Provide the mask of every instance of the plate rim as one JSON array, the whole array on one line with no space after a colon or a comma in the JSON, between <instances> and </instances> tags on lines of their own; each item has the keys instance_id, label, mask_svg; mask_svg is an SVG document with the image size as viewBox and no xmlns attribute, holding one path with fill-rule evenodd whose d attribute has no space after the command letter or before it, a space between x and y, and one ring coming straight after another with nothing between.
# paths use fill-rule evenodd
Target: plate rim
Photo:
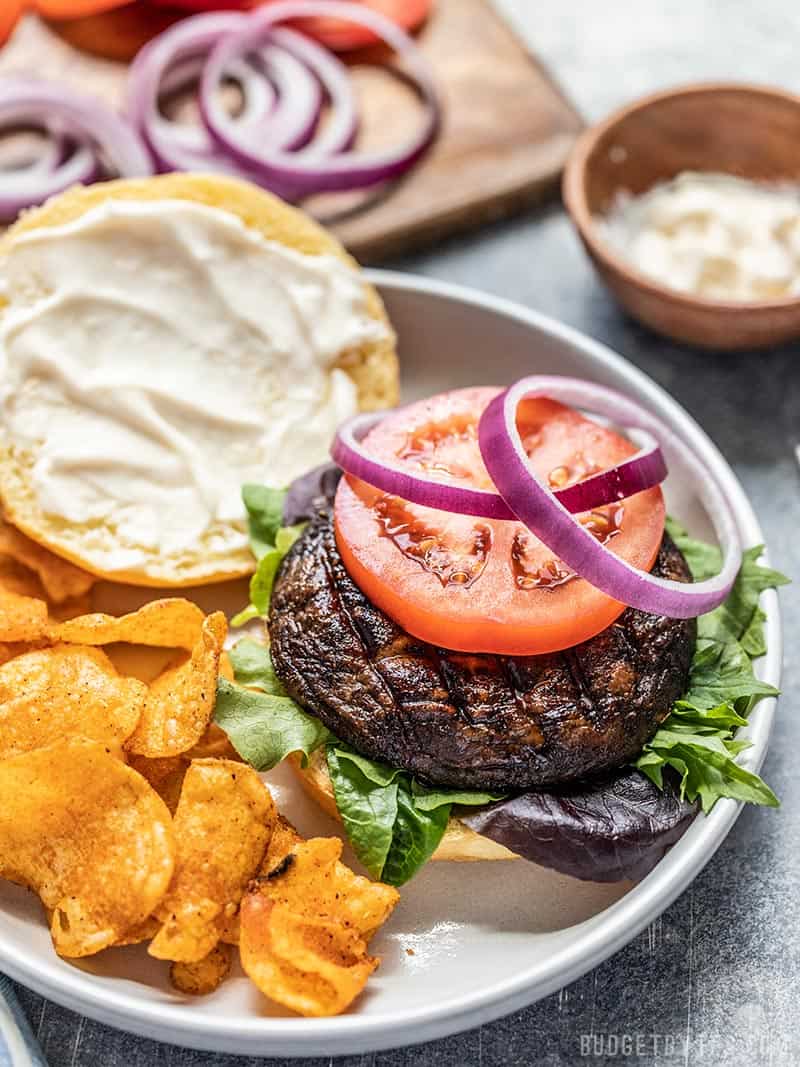
<instances>
[{"instance_id":1,"label":"plate rim","mask_svg":"<svg viewBox=\"0 0 800 1067\"><path fill-rule=\"evenodd\" d=\"M542 964L532 965L486 989L397 1015L346 1015L325 1019L276 1018L258 1015L229 1024L227 1016L187 1012L183 1004L144 1002L124 988L110 990L93 982L91 976L78 969L62 970L62 961L28 957L0 937L0 966L9 976L55 1002L98 1021L146 1037L198 1049L245 1055L305 1056L355 1053L420 1043L476 1027L529 1004L580 977L626 945L685 890L726 838L743 805L731 800L721 800L695 833L684 837L643 881L605 910L585 922L586 936L558 949ZM667 409L698 443L722 484L749 544L763 543L763 533L741 482L713 441L685 409L643 371L603 343L547 315L510 300L461 285L398 271L368 270L365 276L381 290L398 291L465 303L528 325L586 353L594 362L622 373L644 397ZM781 620L777 593L772 589L762 596L767 613L768 654L760 663L759 675L778 687L782 660ZM777 702L772 698L763 701L746 734L753 743L745 765L758 771L766 755Z\"/></svg>"}]
</instances>

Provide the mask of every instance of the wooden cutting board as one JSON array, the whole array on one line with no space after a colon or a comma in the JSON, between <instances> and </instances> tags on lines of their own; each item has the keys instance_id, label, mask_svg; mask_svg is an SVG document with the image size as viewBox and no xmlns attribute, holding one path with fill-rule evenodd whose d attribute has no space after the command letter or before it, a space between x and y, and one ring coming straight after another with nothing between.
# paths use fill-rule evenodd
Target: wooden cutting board
<instances>
[{"instance_id":1,"label":"wooden cutting board","mask_svg":"<svg viewBox=\"0 0 800 1067\"><path fill-rule=\"evenodd\" d=\"M429 155L409 176L380 197L344 194L316 198L309 205L362 261L375 262L513 212L552 194L582 120L544 69L487 0L440 0L418 38L438 77L444 105L443 131ZM94 57L69 45L38 19L26 17L0 53L0 74L23 71L72 83L116 105L122 101L126 65ZM375 146L397 144L410 135L419 116L415 98L401 82L359 62L353 72L364 112L363 143Z\"/></svg>"}]
</instances>

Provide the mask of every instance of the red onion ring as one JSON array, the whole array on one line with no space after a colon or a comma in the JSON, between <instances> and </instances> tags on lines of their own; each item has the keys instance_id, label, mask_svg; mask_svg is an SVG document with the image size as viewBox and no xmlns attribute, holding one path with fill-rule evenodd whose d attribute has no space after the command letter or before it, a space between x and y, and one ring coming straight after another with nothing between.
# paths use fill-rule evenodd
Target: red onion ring
<instances>
[{"instance_id":1,"label":"red onion ring","mask_svg":"<svg viewBox=\"0 0 800 1067\"><path fill-rule=\"evenodd\" d=\"M65 136L76 143L75 150L61 159L52 169L34 168L0 174L0 218L10 222L25 208L41 203L75 184L93 181L101 171L100 156L122 176L148 175L153 173L152 162L132 129L117 115L98 101L52 83L19 78L0 79L0 129L32 124L48 132L63 149Z\"/></svg>"},{"instance_id":2,"label":"red onion ring","mask_svg":"<svg viewBox=\"0 0 800 1067\"><path fill-rule=\"evenodd\" d=\"M44 201L75 184L91 182L97 177L99 169L93 152L85 146L79 146L72 154L49 170L43 166L0 172L0 220L11 223L21 211ZM2 111L0 107L0 125L3 120Z\"/></svg>"},{"instance_id":3,"label":"red onion ring","mask_svg":"<svg viewBox=\"0 0 800 1067\"><path fill-rule=\"evenodd\" d=\"M742 552L732 511L722 491L693 452L661 421L622 396L580 380L546 376L535 376L522 379L490 402L479 421L479 443L483 459L492 480L510 509L556 556L594 586L624 604L649 613L675 618L692 618L713 610L728 596L741 564ZM547 395L653 433L668 450L676 453L690 472L713 523L723 554L722 572L710 579L695 584L670 581L638 570L614 554L577 521L555 496L531 471L515 422L519 403L530 394Z\"/></svg>"},{"instance_id":4,"label":"red onion ring","mask_svg":"<svg viewBox=\"0 0 800 1067\"><path fill-rule=\"evenodd\" d=\"M242 61L229 69L229 76L240 85L243 96L242 110L233 120L245 126L255 126L266 120L276 105L277 93L271 81L253 68L251 64ZM184 149L197 154L198 159L213 155L216 150L203 126L172 122L158 110L152 119L159 136ZM167 70L159 88L159 96L165 96L185 90L194 83L199 82L205 60L205 56L188 56Z\"/></svg>"},{"instance_id":5,"label":"red onion ring","mask_svg":"<svg viewBox=\"0 0 800 1067\"><path fill-rule=\"evenodd\" d=\"M0 169L0 175L10 178L42 174L51 174L70 154L66 137L42 129L40 123L34 123L29 127L16 127L0 130L0 137L11 136L18 132L23 132L27 129L33 130L42 135L40 144L34 149L31 145L21 159L15 159L3 153L2 165Z\"/></svg>"},{"instance_id":6,"label":"red onion ring","mask_svg":"<svg viewBox=\"0 0 800 1067\"><path fill-rule=\"evenodd\" d=\"M345 472L377 488L415 504L440 510L490 519L519 521L502 496L491 491L458 486L436 481L384 463L369 454L360 443L363 437L386 416L386 412L358 415L346 421L338 430L331 449L331 457ZM644 432L645 444L638 452L616 467L593 475L569 487L554 492L555 498L572 513L584 512L624 498L659 484L666 478L667 468L659 445L649 433Z\"/></svg>"},{"instance_id":7,"label":"red onion ring","mask_svg":"<svg viewBox=\"0 0 800 1067\"><path fill-rule=\"evenodd\" d=\"M323 95L319 82L305 62L299 58L293 46L293 38L300 36L290 31L286 31L289 36L282 41L274 40L253 59L258 60L265 75L276 91L276 105L266 124L259 124L259 129L253 128L251 139L255 144L257 132L261 139L267 139L290 150L294 150L306 144L314 135L322 109ZM242 117L238 115L234 122L240 123ZM209 139L217 146L209 134Z\"/></svg>"},{"instance_id":8,"label":"red onion ring","mask_svg":"<svg viewBox=\"0 0 800 1067\"><path fill-rule=\"evenodd\" d=\"M177 68L182 69L184 61L200 59L222 35L239 26L246 16L230 12L197 16L175 24L153 39L138 52L129 69L126 91L126 112L132 124L146 142L162 170L191 170L207 168L216 155L213 145L204 127L183 127L166 119L159 110L159 98L165 85L168 90L175 86L168 75Z\"/></svg>"},{"instance_id":9,"label":"red onion ring","mask_svg":"<svg viewBox=\"0 0 800 1067\"><path fill-rule=\"evenodd\" d=\"M0 121L7 123L35 120L45 128L59 134L67 134L80 144L91 145L106 158L120 176L128 177L149 175L153 173L152 163L135 132L126 121L96 99L77 93L61 84L17 78L8 78L0 81Z\"/></svg>"},{"instance_id":10,"label":"red onion ring","mask_svg":"<svg viewBox=\"0 0 800 1067\"><path fill-rule=\"evenodd\" d=\"M159 110L159 99L164 90L175 85L176 71L186 70L186 63L198 62L198 75L210 50L220 41L248 24L250 16L232 11L200 15L178 22L147 44L137 55L129 71L126 95L126 112L157 160L160 170L200 170L221 172L265 185L262 173L243 165L222 151L204 126L190 127L170 122ZM247 100L254 87L244 80L243 72L257 60L263 67L263 84L275 90L273 106L262 114L256 109L233 118L219 105L220 121L246 141L268 139L281 150L290 151L304 144L313 134L321 111L322 93L316 76L329 60L323 50L290 29L275 30L265 45L247 58L236 58L225 66L223 77L240 77ZM343 112L355 128L355 104L350 83L344 71L337 87ZM293 198L294 190L274 181L267 187L287 198ZM257 80L262 72L254 72Z\"/></svg>"},{"instance_id":11,"label":"red onion ring","mask_svg":"<svg viewBox=\"0 0 800 1067\"><path fill-rule=\"evenodd\" d=\"M330 114L322 132L305 151L309 154L320 155L337 153L349 148L355 138L358 128L358 116L355 95L347 67L337 58L312 40L295 30L285 27L274 27L269 35L272 42L285 52L292 55L314 74L320 86L325 90L330 108ZM300 142L296 139L285 147L300 146ZM317 112L318 116L321 101L318 101ZM309 138L313 129L308 132Z\"/></svg>"},{"instance_id":12,"label":"red onion ring","mask_svg":"<svg viewBox=\"0 0 800 1067\"><path fill-rule=\"evenodd\" d=\"M367 8L338 0L284 0L256 10L247 17L247 24L221 38L212 51L202 78L200 102L203 119L220 146L243 166L261 175L263 185L294 189L299 197L320 192L366 187L399 177L427 151L439 128L441 113L438 98L428 66L412 39L387 18ZM218 92L226 71L232 61L247 55L267 43L278 22L313 14L329 15L362 24L371 29L403 58L426 107L426 117L416 136L400 150L371 153L350 153L321 159L312 148L303 153L291 153L272 145L256 150L227 122L218 102Z\"/></svg>"}]
</instances>

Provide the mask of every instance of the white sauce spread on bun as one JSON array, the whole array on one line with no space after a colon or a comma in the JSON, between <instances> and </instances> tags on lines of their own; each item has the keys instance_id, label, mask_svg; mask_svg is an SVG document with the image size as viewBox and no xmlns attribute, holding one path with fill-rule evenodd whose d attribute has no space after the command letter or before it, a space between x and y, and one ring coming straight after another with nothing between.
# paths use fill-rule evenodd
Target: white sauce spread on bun
<instances>
[{"instance_id":1,"label":"white sauce spread on bun","mask_svg":"<svg viewBox=\"0 0 800 1067\"><path fill-rule=\"evenodd\" d=\"M0 401L6 445L36 454L30 484L42 511L70 523L113 523L117 543L94 547L90 563L105 572L135 568L148 552L176 553L190 546L213 524L223 522L219 551L242 549L247 541L240 485L251 481L281 487L324 458L336 426L358 409L353 379L333 365L342 352L381 336L386 328L368 313L366 283L344 262L334 255L307 255L266 238L227 211L179 199L132 201L111 199L61 226L37 228L20 234L9 249L3 268L6 306L0 324Z\"/></svg>"}]
</instances>

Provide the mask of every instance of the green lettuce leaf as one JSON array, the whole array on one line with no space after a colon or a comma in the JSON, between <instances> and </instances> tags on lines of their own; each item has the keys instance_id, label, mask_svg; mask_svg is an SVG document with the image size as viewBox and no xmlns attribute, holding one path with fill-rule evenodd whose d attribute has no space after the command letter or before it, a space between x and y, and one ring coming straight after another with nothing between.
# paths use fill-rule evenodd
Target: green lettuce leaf
<instances>
[{"instance_id":1,"label":"green lettuce leaf","mask_svg":"<svg viewBox=\"0 0 800 1067\"><path fill-rule=\"evenodd\" d=\"M759 545L744 552L741 569L730 595L720 607L698 620L698 639L685 698L678 701L651 741L645 746L635 765L661 789L663 767L672 766L681 777L681 793L691 801L699 799L703 810L709 812L721 796L776 807L778 799L760 777L739 765L735 758L751 744L735 738L736 731L747 723L747 715L761 698L777 695L777 689L755 678L751 660L766 652L764 625L765 617L758 603L762 591L787 583L785 576L758 563L763 550ZM668 520L668 530L684 555L696 581L717 574L722 564L719 549L694 539L674 520Z\"/></svg>"},{"instance_id":2,"label":"green lettuce leaf","mask_svg":"<svg viewBox=\"0 0 800 1067\"><path fill-rule=\"evenodd\" d=\"M782 586L790 580L776 570L761 565L758 561L764 550L760 544L745 551L735 585L725 602L716 609L698 620L698 633L701 638L723 643L731 639L742 642L748 634L748 643L757 650L749 655L762 655L765 650L763 627L764 615L759 606L759 595L767 589ZM667 519L667 530L683 553L696 581L701 581L718 573L722 565L721 553L717 547L691 538L684 528L673 519Z\"/></svg>"},{"instance_id":3,"label":"green lettuce leaf","mask_svg":"<svg viewBox=\"0 0 800 1067\"><path fill-rule=\"evenodd\" d=\"M368 759L340 742L331 741L326 750L329 771L338 808L349 839L359 859L373 876L394 885L401 885L412 877L434 852L444 833L454 804L475 805L489 803L502 797L488 794L459 790L428 789L405 773L380 762Z\"/></svg>"},{"instance_id":4,"label":"green lettuce leaf","mask_svg":"<svg viewBox=\"0 0 800 1067\"><path fill-rule=\"evenodd\" d=\"M450 805L441 806L427 812L416 808L407 777L403 775L398 779L397 816L394 824L391 845L381 873L382 880L392 885L399 886L410 880L430 858L438 846L445 832L450 817Z\"/></svg>"},{"instance_id":5,"label":"green lettuce leaf","mask_svg":"<svg viewBox=\"0 0 800 1067\"><path fill-rule=\"evenodd\" d=\"M218 682L214 720L225 732L239 755L257 770L266 771L275 766L291 753L302 753L304 760L329 739L329 733L319 720L309 715L288 697L246 689L221 677Z\"/></svg>"},{"instance_id":6,"label":"green lettuce leaf","mask_svg":"<svg viewBox=\"0 0 800 1067\"><path fill-rule=\"evenodd\" d=\"M248 638L242 638L228 653L232 664L236 680L240 685L260 690L271 695L286 696L285 691L276 674L272 662L269 647L261 642Z\"/></svg>"},{"instance_id":7,"label":"green lettuce leaf","mask_svg":"<svg viewBox=\"0 0 800 1067\"><path fill-rule=\"evenodd\" d=\"M665 523L667 532L684 556L695 581L702 581L719 573L722 565L722 557L718 547L691 537L688 532L677 520L668 516Z\"/></svg>"},{"instance_id":8,"label":"green lettuce leaf","mask_svg":"<svg viewBox=\"0 0 800 1067\"><path fill-rule=\"evenodd\" d=\"M282 517L287 490L270 488L253 484L247 484L242 487L242 498L248 513L250 545L257 562L257 568L251 579L249 589L250 603L230 621L234 627L242 626L253 619L268 614L273 584L280 563L304 529L305 523L287 527L282 526Z\"/></svg>"},{"instance_id":9,"label":"green lettuce leaf","mask_svg":"<svg viewBox=\"0 0 800 1067\"><path fill-rule=\"evenodd\" d=\"M276 546L276 536L282 524L283 510L287 493L287 489L276 489L254 484L247 484L242 487L242 499L248 514L250 542L251 548L257 560L261 559L268 551Z\"/></svg>"},{"instance_id":10,"label":"green lettuce leaf","mask_svg":"<svg viewBox=\"0 0 800 1067\"><path fill-rule=\"evenodd\" d=\"M401 772L381 762L371 760L339 742L333 742L337 749L339 761L342 761L358 769L362 776L372 785L387 787L396 782Z\"/></svg>"},{"instance_id":11,"label":"green lettuce leaf","mask_svg":"<svg viewBox=\"0 0 800 1067\"><path fill-rule=\"evenodd\" d=\"M752 660L766 654L767 646L764 626L766 615L761 608L757 607L746 629L741 636L740 641L741 647Z\"/></svg>"},{"instance_id":12,"label":"green lettuce leaf","mask_svg":"<svg viewBox=\"0 0 800 1067\"><path fill-rule=\"evenodd\" d=\"M346 833L360 861L374 878L381 877L392 845L398 813L398 772L373 775L363 767L370 762L334 744L329 744L326 751L328 766L336 802Z\"/></svg>"},{"instance_id":13,"label":"green lettuce leaf","mask_svg":"<svg viewBox=\"0 0 800 1067\"><path fill-rule=\"evenodd\" d=\"M413 780L412 785L412 793L415 806L421 811L432 811L439 807L447 805L452 806L478 806L488 804L503 799L504 794L490 794L485 792L428 788Z\"/></svg>"},{"instance_id":14,"label":"green lettuce leaf","mask_svg":"<svg viewBox=\"0 0 800 1067\"><path fill-rule=\"evenodd\" d=\"M748 720L739 714L732 705L725 703L713 708L699 708L684 699L675 703L670 718L673 730L681 727L688 728L697 733L721 730L725 731L734 730L740 726L746 726Z\"/></svg>"},{"instance_id":15,"label":"green lettuce leaf","mask_svg":"<svg viewBox=\"0 0 800 1067\"><path fill-rule=\"evenodd\" d=\"M661 771L664 765L672 766L681 776L681 793L691 800L700 799L703 810L709 812L720 797L729 797L737 800L770 806L778 806L779 802L772 791L760 777L742 767L735 761L735 757L748 742L726 742L716 734L695 734L662 728L637 762L636 766L651 778L658 787L662 788Z\"/></svg>"},{"instance_id":16,"label":"green lettuce leaf","mask_svg":"<svg viewBox=\"0 0 800 1067\"><path fill-rule=\"evenodd\" d=\"M751 660L737 640L731 640L723 644L714 642L707 646L699 639L699 653L693 662L686 700L700 708L712 708L726 701L749 709L758 700L768 696L776 696L778 691L772 686L757 679L753 670ZM714 655L709 658L709 650Z\"/></svg>"},{"instance_id":17,"label":"green lettuce leaf","mask_svg":"<svg viewBox=\"0 0 800 1067\"><path fill-rule=\"evenodd\" d=\"M251 604L256 608L259 615L263 616L268 614L274 580L279 565L284 555L277 547L273 547L263 554L258 563L256 570L251 579L249 589Z\"/></svg>"}]
</instances>

